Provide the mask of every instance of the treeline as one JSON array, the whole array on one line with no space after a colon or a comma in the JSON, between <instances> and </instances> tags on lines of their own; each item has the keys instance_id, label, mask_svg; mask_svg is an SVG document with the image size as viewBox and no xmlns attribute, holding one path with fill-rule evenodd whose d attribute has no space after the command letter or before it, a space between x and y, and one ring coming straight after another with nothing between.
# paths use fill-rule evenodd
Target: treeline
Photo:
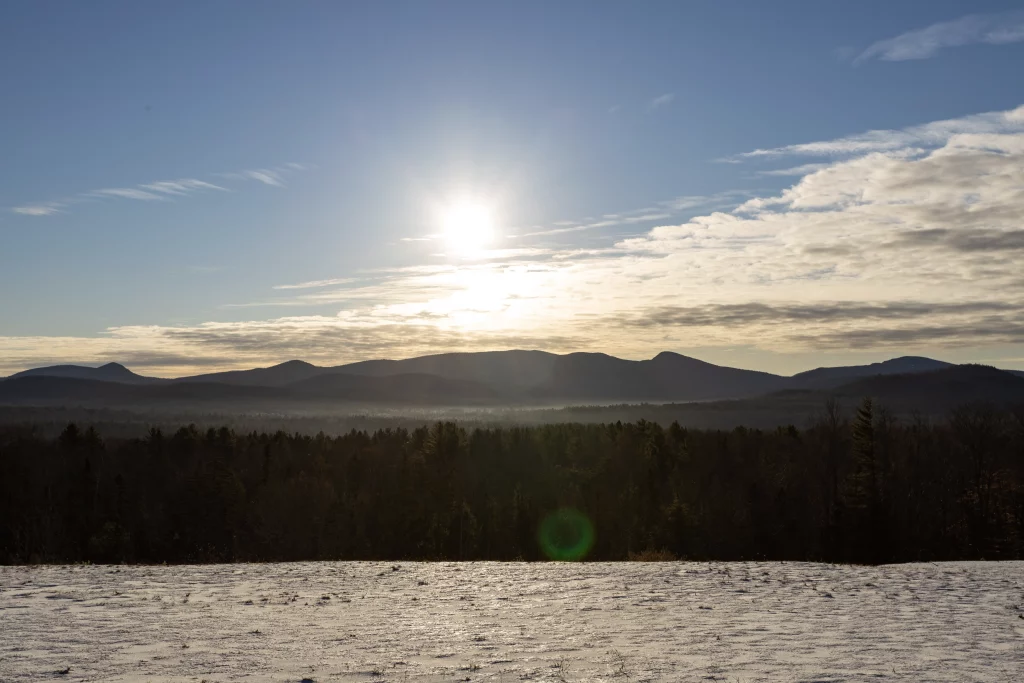
<instances>
[{"instance_id":1,"label":"treeline","mask_svg":"<svg viewBox=\"0 0 1024 683\"><path fill-rule=\"evenodd\" d=\"M621 560L653 553L692 559L770 559L872 562L960 559L1021 559L1024 555L1024 414L979 404L960 408L943 421L897 420L867 400L854 415L844 416L836 404L826 404L818 422L807 429L709 431L660 426L650 422L466 430L450 422L412 430L356 431L337 437L182 428L171 434L155 430L142 439L105 440L96 431L69 425L57 439L45 438L25 428L0 431L0 562L221 562L334 559L538 560L546 557L538 533L546 516L571 508L589 520L595 534L587 560Z\"/></svg>"}]
</instances>

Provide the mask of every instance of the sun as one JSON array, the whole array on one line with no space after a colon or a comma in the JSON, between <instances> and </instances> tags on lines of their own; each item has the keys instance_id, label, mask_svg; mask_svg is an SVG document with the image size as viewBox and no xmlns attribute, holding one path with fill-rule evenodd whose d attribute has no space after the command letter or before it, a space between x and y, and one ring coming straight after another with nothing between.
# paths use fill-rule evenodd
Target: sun
<instances>
[{"instance_id":1,"label":"sun","mask_svg":"<svg viewBox=\"0 0 1024 683\"><path fill-rule=\"evenodd\" d=\"M442 233L449 246L453 251L466 255L472 255L482 251L492 244L495 238L495 227L493 214L490 208L483 203L472 201L462 201L451 204L444 212L442 218Z\"/></svg>"}]
</instances>

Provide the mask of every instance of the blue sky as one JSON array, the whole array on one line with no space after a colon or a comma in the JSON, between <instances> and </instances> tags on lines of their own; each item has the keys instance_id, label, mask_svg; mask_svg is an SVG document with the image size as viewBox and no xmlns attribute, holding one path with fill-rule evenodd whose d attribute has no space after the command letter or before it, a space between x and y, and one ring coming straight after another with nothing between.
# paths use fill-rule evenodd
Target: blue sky
<instances>
[{"instance_id":1,"label":"blue sky","mask_svg":"<svg viewBox=\"0 0 1024 683\"><path fill-rule=\"evenodd\" d=\"M0 372L56 361L99 363L117 359L144 373L172 375L203 368L263 365L298 357L325 363L443 351L530 346L555 351L600 350L637 359L670 349L718 362L783 372L910 353L1024 368L1024 333L1015 263L1024 253L1011 213L1019 217L1023 90L1024 16L1020 2L750 2L634 3L259 3L13 2L5 4L0 29L0 287ZM444 234L444 217L467 198L492 216L491 239L470 254Z\"/></svg>"}]
</instances>

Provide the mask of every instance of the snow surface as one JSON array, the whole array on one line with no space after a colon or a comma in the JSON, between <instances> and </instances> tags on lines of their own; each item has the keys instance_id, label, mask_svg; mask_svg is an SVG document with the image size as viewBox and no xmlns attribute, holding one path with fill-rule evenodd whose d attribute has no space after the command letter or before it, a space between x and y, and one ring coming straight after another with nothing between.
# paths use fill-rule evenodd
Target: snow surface
<instances>
[{"instance_id":1,"label":"snow surface","mask_svg":"<svg viewBox=\"0 0 1024 683\"><path fill-rule=\"evenodd\" d=\"M96 566L0 567L0 680L137 681L493 681L807 681L1024 681L1024 562L915 564L877 567L854 567L799 563L633 563L599 564L454 563L342 563L192 566Z\"/></svg>"}]
</instances>

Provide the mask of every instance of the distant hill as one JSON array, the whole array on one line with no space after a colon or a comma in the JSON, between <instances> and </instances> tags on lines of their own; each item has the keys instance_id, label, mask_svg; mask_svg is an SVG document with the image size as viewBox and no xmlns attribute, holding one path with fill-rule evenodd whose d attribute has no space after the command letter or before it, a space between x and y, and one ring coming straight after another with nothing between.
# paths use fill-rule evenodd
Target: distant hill
<instances>
[{"instance_id":1,"label":"distant hill","mask_svg":"<svg viewBox=\"0 0 1024 683\"><path fill-rule=\"evenodd\" d=\"M870 396L876 401L876 406L888 408L893 415L908 418L915 414L936 419L967 403L980 402L1004 406L1024 406L1024 378L1019 371L1004 371L989 367L968 365L950 367L926 373L895 375L880 375L860 379L830 390L788 389L765 395L741 399L702 402L600 406L576 406L558 410L523 413L538 422L602 422L652 420L666 426L676 421L684 427L729 429L740 426L770 429L783 425L809 426L821 418L826 400L835 399L846 417L851 419L863 398Z\"/></svg>"},{"instance_id":2,"label":"distant hill","mask_svg":"<svg viewBox=\"0 0 1024 683\"><path fill-rule=\"evenodd\" d=\"M351 374L381 376L404 374L430 374L449 379L471 381L495 386L528 388L539 386L550 378L554 367L562 356L542 351L520 350L467 353L453 353L425 356L401 360L372 360L335 367L331 370Z\"/></svg>"},{"instance_id":3,"label":"distant hill","mask_svg":"<svg viewBox=\"0 0 1024 683\"><path fill-rule=\"evenodd\" d=\"M441 354L401 360L374 360L327 368L295 360L268 368L217 373L181 378L177 382L216 382L248 386L290 386L297 382L333 375L384 377L407 375L433 376L455 382L467 382L477 386L462 385L458 391L451 385L437 384L439 401L463 395L478 400L487 397L526 401L696 400L749 396L777 389L785 385L785 378L766 373L718 366L674 353L665 352L650 360L634 361L596 353L553 354L541 351L511 350L491 352ZM325 385L344 383L345 387L355 386L352 380L325 380Z\"/></svg>"},{"instance_id":4,"label":"distant hill","mask_svg":"<svg viewBox=\"0 0 1024 683\"><path fill-rule=\"evenodd\" d=\"M178 378L172 381L189 383L202 382L209 382L243 386L262 386L281 387L320 374L330 372L330 369L316 366L301 360L293 360L269 367L244 370L219 372Z\"/></svg>"},{"instance_id":5,"label":"distant hill","mask_svg":"<svg viewBox=\"0 0 1024 683\"><path fill-rule=\"evenodd\" d=\"M848 383L836 389L835 394L850 396L869 396L877 398L884 403L903 406L919 405L922 410L939 405L947 406L980 401L995 403L1024 403L1024 378L1012 372L981 365L954 365L942 369L923 373L895 375L878 375Z\"/></svg>"},{"instance_id":6,"label":"distant hill","mask_svg":"<svg viewBox=\"0 0 1024 683\"><path fill-rule=\"evenodd\" d=\"M883 375L911 374L933 371L953 366L952 364L924 357L906 356L866 365L853 366L824 367L796 374L790 378L787 384L790 388L813 389L827 389L837 387L859 378Z\"/></svg>"},{"instance_id":7,"label":"distant hill","mask_svg":"<svg viewBox=\"0 0 1024 683\"><path fill-rule=\"evenodd\" d=\"M38 376L85 379L133 384L141 384L161 382L165 380L137 375L124 366L118 363L112 362L99 367L92 367L76 365L57 365L26 370L10 376L8 380L21 377Z\"/></svg>"},{"instance_id":8,"label":"distant hill","mask_svg":"<svg viewBox=\"0 0 1024 683\"><path fill-rule=\"evenodd\" d=\"M786 378L767 373L719 366L671 352L663 352L651 360L639 361L624 360L604 354L588 353L576 353L557 357L549 379L533 390L532 395L551 399L591 401L686 401L744 397L767 393L786 386Z\"/></svg>"},{"instance_id":9,"label":"distant hill","mask_svg":"<svg viewBox=\"0 0 1024 683\"><path fill-rule=\"evenodd\" d=\"M396 405L427 404L452 406L476 404L496 399L498 394L485 385L421 374L409 374L381 377L371 377L334 373L318 375L283 387L254 386L205 381L179 381L154 384L132 384L75 378L43 376L23 376L0 382L0 402L12 404L33 404L56 405L67 403L79 405L110 405L140 407L155 404L180 403L197 404L257 404L267 407L307 402L326 403L370 403Z\"/></svg>"},{"instance_id":10,"label":"distant hill","mask_svg":"<svg viewBox=\"0 0 1024 683\"><path fill-rule=\"evenodd\" d=\"M639 361L627 360L600 353L575 353L559 355L538 351L501 351L496 352L443 354L397 361L370 361L337 367L344 373L383 376L408 372L432 374L451 379L471 381L491 386L501 396L549 402L576 400L595 401L620 400L698 400L754 395L785 386L785 378L767 373L718 366L674 353L664 352L650 360Z\"/></svg>"}]
</instances>

